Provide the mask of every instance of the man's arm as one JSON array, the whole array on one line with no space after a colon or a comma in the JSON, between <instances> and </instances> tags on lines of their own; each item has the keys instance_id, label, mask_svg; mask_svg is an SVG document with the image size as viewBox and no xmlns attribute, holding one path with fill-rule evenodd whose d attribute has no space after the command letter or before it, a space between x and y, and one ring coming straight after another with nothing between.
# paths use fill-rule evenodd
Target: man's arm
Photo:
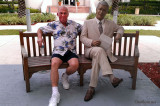
<instances>
[{"instance_id":1,"label":"man's arm","mask_svg":"<svg viewBox=\"0 0 160 106\"><path fill-rule=\"evenodd\" d=\"M90 39L86 36L88 35L88 30L86 21L85 20L81 34L80 39L83 44L88 47L92 47L91 43L92 45L92 39Z\"/></svg>"},{"instance_id":2,"label":"man's arm","mask_svg":"<svg viewBox=\"0 0 160 106\"><path fill-rule=\"evenodd\" d=\"M118 40L122 37L124 32L124 28L121 26L117 26L119 25L115 24L114 31L117 32L115 39Z\"/></svg>"},{"instance_id":3,"label":"man's arm","mask_svg":"<svg viewBox=\"0 0 160 106\"><path fill-rule=\"evenodd\" d=\"M42 46L42 42L43 44L44 42L42 38L42 35L43 33L41 29L39 28L37 32L37 36L38 36L37 42L40 48Z\"/></svg>"},{"instance_id":4,"label":"man's arm","mask_svg":"<svg viewBox=\"0 0 160 106\"><path fill-rule=\"evenodd\" d=\"M115 39L116 41L120 39L122 37L120 33L117 33Z\"/></svg>"}]
</instances>

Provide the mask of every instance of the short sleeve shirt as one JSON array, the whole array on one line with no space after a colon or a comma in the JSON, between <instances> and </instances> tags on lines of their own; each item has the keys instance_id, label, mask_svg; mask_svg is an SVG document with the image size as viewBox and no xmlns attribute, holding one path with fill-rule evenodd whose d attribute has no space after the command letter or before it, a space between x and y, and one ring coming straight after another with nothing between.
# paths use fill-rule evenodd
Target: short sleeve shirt
<instances>
[{"instance_id":1,"label":"short sleeve shirt","mask_svg":"<svg viewBox=\"0 0 160 106\"><path fill-rule=\"evenodd\" d=\"M80 33L82 29L82 26L74 21L70 20L67 21L67 26L65 26L59 21L54 21L47 24L47 26L41 27L40 28L44 34L48 33L52 33L54 40L54 45L53 54L59 54L63 56L66 52L68 50L69 50L74 53L77 54L76 51L76 40L78 33Z\"/></svg>"}]
</instances>

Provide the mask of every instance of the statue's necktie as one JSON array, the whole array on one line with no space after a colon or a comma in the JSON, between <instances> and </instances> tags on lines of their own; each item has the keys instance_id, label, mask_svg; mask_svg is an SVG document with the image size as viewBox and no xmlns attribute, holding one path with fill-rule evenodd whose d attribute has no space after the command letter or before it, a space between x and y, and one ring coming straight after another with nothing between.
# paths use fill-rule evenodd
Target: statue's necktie
<instances>
[{"instance_id":1,"label":"statue's necktie","mask_svg":"<svg viewBox=\"0 0 160 106\"><path fill-rule=\"evenodd\" d=\"M101 35L103 31L102 25L102 22L100 20L99 25L99 29Z\"/></svg>"}]
</instances>

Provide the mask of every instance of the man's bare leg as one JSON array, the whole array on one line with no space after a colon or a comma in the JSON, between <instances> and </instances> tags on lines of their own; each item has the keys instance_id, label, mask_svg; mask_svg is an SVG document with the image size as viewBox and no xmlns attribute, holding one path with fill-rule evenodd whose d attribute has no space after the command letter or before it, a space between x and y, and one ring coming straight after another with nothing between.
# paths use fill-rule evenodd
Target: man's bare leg
<instances>
[{"instance_id":1,"label":"man's bare leg","mask_svg":"<svg viewBox=\"0 0 160 106\"><path fill-rule=\"evenodd\" d=\"M60 98L60 94L58 90L58 86L59 76L58 70L59 66L63 63L62 60L56 57L54 57L53 59L52 57L51 66L51 73L50 73L52 88L52 95L49 102L49 106L56 106L57 104L58 102L59 104Z\"/></svg>"},{"instance_id":2,"label":"man's bare leg","mask_svg":"<svg viewBox=\"0 0 160 106\"><path fill-rule=\"evenodd\" d=\"M69 67L67 67L66 72L62 74L62 80L63 88L65 89L69 89L69 87L68 76L74 73L74 71L75 73L79 66L78 58L72 58L68 61Z\"/></svg>"}]
</instances>

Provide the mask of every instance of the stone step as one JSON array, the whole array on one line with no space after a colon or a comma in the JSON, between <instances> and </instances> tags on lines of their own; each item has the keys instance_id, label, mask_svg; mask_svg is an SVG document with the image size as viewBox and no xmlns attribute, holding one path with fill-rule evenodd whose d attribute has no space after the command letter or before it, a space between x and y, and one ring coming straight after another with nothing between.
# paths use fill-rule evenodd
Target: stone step
<instances>
[{"instance_id":1,"label":"stone step","mask_svg":"<svg viewBox=\"0 0 160 106\"><path fill-rule=\"evenodd\" d=\"M68 9L70 13L89 13L90 9L90 7L86 6L77 6L77 8L76 10L76 6L66 6ZM47 12L49 12L49 7L50 9L50 11L51 13L58 12L58 7L60 6L48 6L47 8Z\"/></svg>"}]
</instances>

